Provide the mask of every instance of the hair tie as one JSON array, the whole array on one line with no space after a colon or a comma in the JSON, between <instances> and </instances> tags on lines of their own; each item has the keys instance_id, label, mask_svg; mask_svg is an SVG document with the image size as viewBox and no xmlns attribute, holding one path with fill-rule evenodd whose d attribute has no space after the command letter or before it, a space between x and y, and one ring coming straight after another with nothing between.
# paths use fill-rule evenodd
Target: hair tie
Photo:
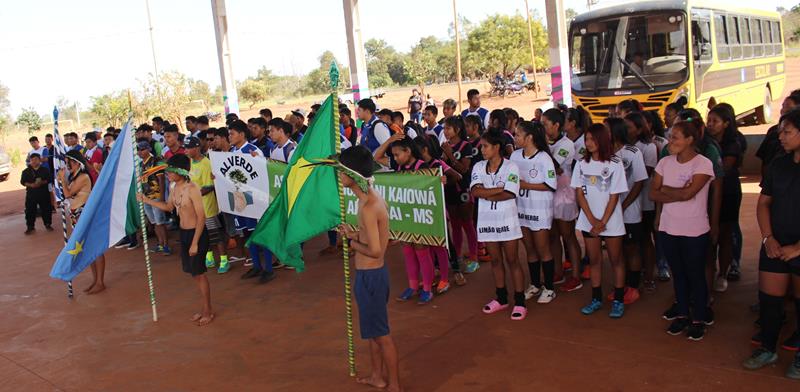
<instances>
[{"instance_id":1,"label":"hair tie","mask_svg":"<svg viewBox=\"0 0 800 392\"><path fill-rule=\"evenodd\" d=\"M690 122L694 121L693 120L693 118L691 117L687 117L685 121Z\"/></svg>"}]
</instances>

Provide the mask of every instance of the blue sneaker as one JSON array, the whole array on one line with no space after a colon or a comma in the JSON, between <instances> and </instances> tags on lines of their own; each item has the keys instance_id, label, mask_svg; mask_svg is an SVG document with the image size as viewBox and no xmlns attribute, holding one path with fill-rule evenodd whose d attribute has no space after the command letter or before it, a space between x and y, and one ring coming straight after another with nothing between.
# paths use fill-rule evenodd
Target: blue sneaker
<instances>
[{"instance_id":1,"label":"blue sneaker","mask_svg":"<svg viewBox=\"0 0 800 392\"><path fill-rule=\"evenodd\" d=\"M467 260L466 263L466 267L464 273L466 273L470 274L475 272L480 268L480 264L476 261L471 260Z\"/></svg>"},{"instance_id":2,"label":"blue sneaker","mask_svg":"<svg viewBox=\"0 0 800 392\"><path fill-rule=\"evenodd\" d=\"M404 290L400 296L396 298L397 300L398 301L403 302L407 301L412 298L415 293L415 290L411 288L408 288Z\"/></svg>"},{"instance_id":3,"label":"blue sneaker","mask_svg":"<svg viewBox=\"0 0 800 392\"><path fill-rule=\"evenodd\" d=\"M166 245L162 247L161 246L161 250L162 254L166 256L170 256L172 253L171 249L167 246Z\"/></svg>"},{"instance_id":4,"label":"blue sneaker","mask_svg":"<svg viewBox=\"0 0 800 392\"><path fill-rule=\"evenodd\" d=\"M149 251L151 253L159 253L163 252L163 248L161 245L157 245L155 246L150 248Z\"/></svg>"},{"instance_id":5,"label":"blue sneaker","mask_svg":"<svg viewBox=\"0 0 800 392\"><path fill-rule=\"evenodd\" d=\"M599 310L602 308L602 301L596 299L592 299L592 302L586 306L581 309L581 313L585 315L590 315Z\"/></svg>"},{"instance_id":6,"label":"blue sneaker","mask_svg":"<svg viewBox=\"0 0 800 392\"><path fill-rule=\"evenodd\" d=\"M223 274L228 272L230 268L230 262L227 260L221 260L219 266L217 270L218 274Z\"/></svg>"},{"instance_id":7,"label":"blue sneaker","mask_svg":"<svg viewBox=\"0 0 800 392\"><path fill-rule=\"evenodd\" d=\"M433 297L433 296L432 292L426 291L425 292L424 290L420 292L419 297L417 304L421 305L425 305L432 301Z\"/></svg>"},{"instance_id":8,"label":"blue sneaker","mask_svg":"<svg viewBox=\"0 0 800 392\"><path fill-rule=\"evenodd\" d=\"M624 303L616 300L612 302L612 308L609 314L609 317L614 318L620 318L623 316L624 312Z\"/></svg>"}]
</instances>

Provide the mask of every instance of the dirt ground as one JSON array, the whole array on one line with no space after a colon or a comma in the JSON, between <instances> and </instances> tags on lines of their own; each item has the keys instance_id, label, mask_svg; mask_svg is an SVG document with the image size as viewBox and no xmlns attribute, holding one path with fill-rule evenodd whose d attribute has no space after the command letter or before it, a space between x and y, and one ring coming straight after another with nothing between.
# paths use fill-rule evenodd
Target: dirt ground
<instances>
[{"instance_id":1,"label":"dirt ground","mask_svg":"<svg viewBox=\"0 0 800 392\"><path fill-rule=\"evenodd\" d=\"M308 272L278 271L278 278L263 286L238 278L244 269L238 264L227 275L209 274L217 319L207 327L195 327L188 319L199 307L195 285L180 269L178 256L154 256L152 262L160 320L152 323L142 249L108 251L107 291L90 297L79 292L91 280L88 270L75 280L76 298L67 300L65 283L47 277L54 258L62 245L60 233L40 230L26 237L21 214L0 217L0 253L5 254L4 272L0 277L0 391L369 391L347 375L342 269L340 258L315 256L325 241L321 237L307 243ZM408 391L526 391L537 389L552 391L599 391L798 390L798 383L781 377L792 356L782 350L778 364L757 372L744 371L739 364L752 350L748 339L755 331L749 305L757 300L756 260L759 238L755 221L756 182L746 184L741 220L745 241L743 279L715 298L716 323L701 343L665 334L666 323L659 316L672 300L671 284L659 284L657 292L628 307L624 319L612 320L606 316L609 307L588 318L578 312L591 295L588 286L575 293L561 294L551 305L530 304L528 320L512 323L506 313L486 316L479 309L494 293L489 264L468 277L469 285L453 289L427 306L389 301L390 325L399 349L402 379ZM405 287L404 269L398 245L388 252L393 297ZM369 369L367 345L359 339L356 320L356 362L360 373ZM792 316L783 336L795 327Z\"/></svg>"}]
</instances>

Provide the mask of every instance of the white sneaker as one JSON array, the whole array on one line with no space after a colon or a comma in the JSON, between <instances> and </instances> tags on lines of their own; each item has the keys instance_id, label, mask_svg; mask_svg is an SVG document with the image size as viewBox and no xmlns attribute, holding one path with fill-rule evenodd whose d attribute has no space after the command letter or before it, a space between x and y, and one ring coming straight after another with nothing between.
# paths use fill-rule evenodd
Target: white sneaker
<instances>
[{"instance_id":1,"label":"white sneaker","mask_svg":"<svg viewBox=\"0 0 800 392\"><path fill-rule=\"evenodd\" d=\"M536 296L540 293L541 289L533 285L531 285L525 290L524 295L526 300L529 300Z\"/></svg>"},{"instance_id":2,"label":"white sneaker","mask_svg":"<svg viewBox=\"0 0 800 392\"><path fill-rule=\"evenodd\" d=\"M718 292L724 292L727 290L728 284L726 277L722 276L718 276L715 281L714 284L714 290Z\"/></svg>"},{"instance_id":3,"label":"white sneaker","mask_svg":"<svg viewBox=\"0 0 800 392\"><path fill-rule=\"evenodd\" d=\"M556 294L554 290L549 290L545 288L541 291L541 295L539 297L537 301L537 303L542 304L546 304L551 302L556 296Z\"/></svg>"}]
</instances>

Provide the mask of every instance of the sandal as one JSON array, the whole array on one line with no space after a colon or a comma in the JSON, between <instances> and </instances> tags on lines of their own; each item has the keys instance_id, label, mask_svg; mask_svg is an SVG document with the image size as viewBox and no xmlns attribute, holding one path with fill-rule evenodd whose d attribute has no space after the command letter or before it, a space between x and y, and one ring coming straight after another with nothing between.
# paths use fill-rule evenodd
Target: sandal
<instances>
[{"instance_id":1,"label":"sandal","mask_svg":"<svg viewBox=\"0 0 800 392\"><path fill-rule=\"evenodd\" d=\"M527 308L522 306L514 306L512 310L511 319L515 321L520 321L525 319L527 315Z\"/></svg>"},{"instance_id":2,"label":"sandal","mask_svg":"<svg viewBox=\"0 0 800 392\"><path fill-rule=\"evenodd\" d=\"M484 306L482 310L484 314L492 314L499 311L506 309L510 305L506 304L501 304L496 300L492 300Z\"/></svg>"}]
</instances>

